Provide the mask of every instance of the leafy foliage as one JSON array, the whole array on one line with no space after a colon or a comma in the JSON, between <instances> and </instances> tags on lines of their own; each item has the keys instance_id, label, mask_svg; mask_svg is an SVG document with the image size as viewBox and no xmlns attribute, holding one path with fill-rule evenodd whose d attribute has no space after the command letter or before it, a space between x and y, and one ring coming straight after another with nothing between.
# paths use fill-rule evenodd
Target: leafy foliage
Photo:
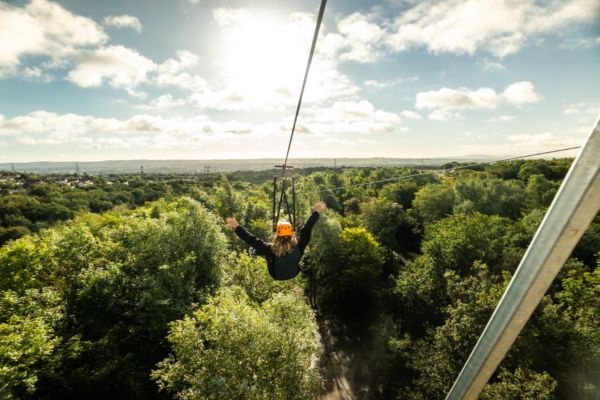
<instances>
[{"instance_id":1,"label":"leafy foliage","mask_svg":"<svg viewBox=\"0 0 600 400\"><path fill-rule=\"evenodd\" d=\"M541 373L521 368L517 368L513 373L502 368L498 377L498 381L486 386L480 397L483 400L501 399L516 400L525 398L529 399L550 400L554 398L553 393L556 387L557 383L547 372Z\"/></svg>"},{"instance_id":2,"label":"leafy foliage","mask_svg":"<svg viewBox=\"0 0 600 400\"><path fill-rule=\"evenodd\" d=\"M404 168L295 169L300 221L307 216L314 201L325 199L330 207L317 224L302 263L303 274L290 282L272 281L262 258L251 259L232 230L223 230L222 218L233 214L245 227L267 241L271 235L271 172L238 172L228 175L54 176L2 173L0 192L0 398L82 399L237 398L247 399L314 398L334 381L347 380L357 399L442 399L462 366L537 229L572 160L516 160L488 165L468 165L442 176L411 176L424 171ZM600 220L597 216L483 392L481 398L600 399L600 302ZM311 310L302 296L309 297Z\"/></svg>"},{"instance_id":3,"label":"leafy foliage","mask_svg":"<svg viewBox=\"0 0 600 400\"><path fill-rule=\"evenodd\" d=\"M0 301L0 396L4 399L19 399L32 394L35 390L39 375L42 369L51 370L56 366L56 356L54 352L60 343L60 339L55 330L64 318L64 306L58 293L50 289L39 291L35 289L28 289L21 295L9 290L3 292Z\"/></svg>"},{"instance_id":4,"label":"leafy foliage","mask_svg":"<svg viewBox=\"0 0 600 400\"><path fill-rule=\"evenodd\" d=\"M209 303L198 310L192 316L172 324L168 339L174 347L174 354L160 363L158 369L153 372L153 376L162 388L167 388L179 399L268 399L272 398L289 399L306 399L312 397L319 385L319 376L310 364L319 351L318 336L307 305L292 295L278 294L257 307L240 289L233 288L220 291Z\"/></svg>"},{"instance_id":5,"label":"leafy foliage","mask_svg":"<svg viewBox=\"0 0 600 400\"><path fill-rule=\"evenodd\" d=\"M225 242L214 217L199 205L188 199L182 199L176 202L162 205L165 211L158 219L146 217L145 210L129 216L111 214L101 217L84 217L34 238L25 238L1 248L3 287L14 290L21 288L49 288L63 299L68 314L60 332L63 338L80 337L82 346L80 354L64 354L65 362L60 365L57 373L46 373L40 388L57 397L106 397L113 393L128 393L132 396L148 397L155 390L147 375L154 365L168 353L168 345L165 341L169 322L181 317L195 305L201 303L218 286Z\"/></svg>"}]
</instances>

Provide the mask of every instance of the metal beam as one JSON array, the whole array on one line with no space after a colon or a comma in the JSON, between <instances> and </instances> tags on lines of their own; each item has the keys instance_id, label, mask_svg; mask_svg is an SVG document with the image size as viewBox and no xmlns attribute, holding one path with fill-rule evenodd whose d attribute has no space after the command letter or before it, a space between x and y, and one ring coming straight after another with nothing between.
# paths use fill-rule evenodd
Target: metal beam
<instances>
[{"instance_id":1,"label":"metal beam","mask_svg":"<svg viewBox=\"0 0 600 400\"><path fill-rule=\"evenodd\" d=\"M571 167L508 286L477 343L447 396L446 400L465 399L476 399L530 317L586 229L597 213L600 207L600 120L598 120L586 143Z\"/></svg>"}]
</instances>

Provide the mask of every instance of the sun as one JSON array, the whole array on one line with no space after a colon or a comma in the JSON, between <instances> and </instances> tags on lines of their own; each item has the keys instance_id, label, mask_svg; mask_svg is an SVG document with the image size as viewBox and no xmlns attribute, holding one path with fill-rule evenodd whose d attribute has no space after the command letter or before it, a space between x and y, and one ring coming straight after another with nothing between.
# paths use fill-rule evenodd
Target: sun
<instances>
[{"instance_id":1,"label":"sun","mask_svg":"<svg viewBox=\"0 0 600 400\"><path fill-rule=\"evenodd\" d=\"M226 85L242 95L260 103L267 103L276 98L291 100L299 91L306 65L312 31L314 24L310 18L298 16L285 19L269 15L260 15L248 12L233 19L223 29L223 46L220 58L221 74L226 81Z\"/></svg>"}]
</instances>

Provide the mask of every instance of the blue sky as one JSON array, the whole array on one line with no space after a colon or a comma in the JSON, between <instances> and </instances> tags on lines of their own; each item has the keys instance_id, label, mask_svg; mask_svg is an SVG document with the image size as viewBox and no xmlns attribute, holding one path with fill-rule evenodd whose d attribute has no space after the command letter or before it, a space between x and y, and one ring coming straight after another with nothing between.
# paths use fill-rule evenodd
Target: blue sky
<instances>
[{"instance_id":1,"label":"blue sky","mask_svg":"<svg viewBox=\"0 0 600 400\"><path fill-rule=\"evenodd\" d=\"M0 162L130 159L215 159L284 157L319 5L319 1L273 0L239 1L179 0L81 1L0 1ZM449 157L478 154L517 155L583 144L600 112L600 0L441 0L433 1L385 0L379 1L329 0L290 157Z\"/></svg>"}]
</instances>

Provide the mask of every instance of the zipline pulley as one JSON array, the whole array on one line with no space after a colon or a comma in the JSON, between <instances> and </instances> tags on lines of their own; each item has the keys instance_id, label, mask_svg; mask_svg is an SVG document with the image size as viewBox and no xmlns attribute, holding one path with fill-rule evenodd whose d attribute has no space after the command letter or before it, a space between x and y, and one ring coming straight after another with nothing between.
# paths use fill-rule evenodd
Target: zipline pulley
<instances>
[{"instance_id":1,"label":"zipline pulley","mask_svg":"<svg viewBox=\"0 0 600 400\"><path fill-rule=\"evenodd\" d=\"M293 169L293 167L288 165L283 166L278 164L275 168L281 168L283 177L281 181L281 185L278 185L277 176L273 177L272 215L273 227L272 225L273 232L275 232L280 215L282 205L283 207L283 212L288 215L289 221L295 229L297 228L296 205L295 178L291 177L291 204L288 197L287 177L285 175L285 170L289 169ZM279 199L276 198L279 193Z\"/></svg>"}]
</instances>

